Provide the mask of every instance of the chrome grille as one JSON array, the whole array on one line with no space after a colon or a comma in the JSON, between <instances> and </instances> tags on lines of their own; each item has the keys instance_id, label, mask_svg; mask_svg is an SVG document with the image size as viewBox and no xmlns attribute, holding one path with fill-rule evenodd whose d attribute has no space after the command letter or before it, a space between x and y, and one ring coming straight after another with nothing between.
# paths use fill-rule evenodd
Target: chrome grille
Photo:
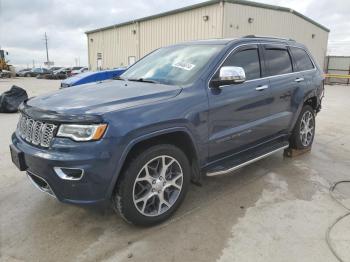
<instances>
[{"instance_id":1,"label":"chrome grille","mask_svg":"<svg viewBox=\"0 0 350 262\"><path fill-rule=\"evenodd\" d=\"M23 114L21 114L17 128L18 130L19 135L24 139L30 143L34 145L39 145L43 147L49 147L52 139L54 135L54 132L57 126L53 124L50 124L35 120L30 117Z\"/></svg>"}]
</instances>

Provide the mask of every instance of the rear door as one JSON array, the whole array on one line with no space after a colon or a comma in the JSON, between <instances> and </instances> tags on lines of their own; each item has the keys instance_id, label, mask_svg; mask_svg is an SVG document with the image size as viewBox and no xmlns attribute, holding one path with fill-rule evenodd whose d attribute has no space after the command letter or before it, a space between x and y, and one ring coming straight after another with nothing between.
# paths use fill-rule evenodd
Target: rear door
<instances>
[{"instance_id":1,"label":"rear door","mask_svg":"<svg viewBox=\"0 0 350 262\"><path fill-rule=\"evenodd\" d=\"M270 106L273 101L268 85L269 79L261 79L261 74L262 68L260 59L261 55L257 44L249 44L234 50L217 70L213 77L217 79L221 66L238 66L244 68L246 75L246 79L245 83L227 85L217 88L208 88L209 104L209 152L211 161L249 147L268 136L270 132L268 126L270 111Z\"/></svg>"},{"instance_id":2,"label":"rear door","mask_svg":"<svg viewBox=\"0 0 350 262\"><path fill-rule=\"evenodd\" d=\"M305 82L302 73L296 71L293 65L290 52L287 46L283 44L268 44L263 46L265 62L267 69L267 75L271 83L269 83L273 98L273 102L270 109L273 121L271 121L271 128L275 135L283 134L287 133L293 120L293 117L298 108L299 102L298 95L300 94L299 89L304 88Z\"/></svg>"},{"instance_id":3,"label":"rear door","mask_svg":"<svg viewBox=\"0 0 350 262\"><path fill-rule=\"evenodd\" d=\"M306 86L306 88L312 89L313 90L317 88L320 83L320 79L318 82L316 78L320 78L319 74L316 74L316 67L312 61L309 55L303 48L299 47L295 47L291 46L292 47L289 47L295 66L296 71L300 72L302 74L302 78L301 82L305 82Z\"/></svg>"}]
</instances>

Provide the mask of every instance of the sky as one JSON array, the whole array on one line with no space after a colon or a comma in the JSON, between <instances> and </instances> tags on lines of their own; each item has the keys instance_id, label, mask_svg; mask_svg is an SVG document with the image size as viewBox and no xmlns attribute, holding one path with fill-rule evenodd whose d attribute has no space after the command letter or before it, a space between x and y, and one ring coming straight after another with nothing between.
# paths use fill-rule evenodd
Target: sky
<instances>
[{"instance_id":1,"label":"sky","mask_svg":"<svg viewBox=\"0 0 350 262\"><path fill-rule=\"evenodd\" d=\"M54 61L57 66L87 65L87 40L85 31L159 13L166 11L201 2L201 0L112 0L0 0L0 47L9 52L8 58L11 64L20 67L33 66L33 59L36 66L42 66L46 58L44 35L45 31L48 35L49 55L50 61ZM258 2L282 6L291 8L309 17L330 29L328 54L337 55L350 55L350 21L349 17L350 11L350 0L256 0Z\"/></svg>"}]
</instances>

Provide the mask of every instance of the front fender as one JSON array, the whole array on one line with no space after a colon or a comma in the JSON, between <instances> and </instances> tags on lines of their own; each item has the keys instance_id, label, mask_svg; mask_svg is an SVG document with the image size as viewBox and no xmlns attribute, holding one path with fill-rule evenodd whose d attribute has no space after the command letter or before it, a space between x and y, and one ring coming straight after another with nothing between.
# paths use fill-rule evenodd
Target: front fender
<instances>
[{"instance_id":1,"label":"front fender","mask_svg":"<svg viewBox=\"0 0 350 262\"><path fill-rule=\"evenodd\" d=\"M110 184L107 191L106 199L110 199L113 193L115 186L120 175L120 173L128 155L133 147L137 144L141 142L161 135L170 134L176 132L184 132L189 136L192 141L197 159L200 159L199 151L198 146L191 131L186 127L182 126L177 126L179 127L172 127L159 130L141 135L132 138L127 142L125 147L121 155L117 164L114 176L113 176Z\"/></svg>"}]
</instances>

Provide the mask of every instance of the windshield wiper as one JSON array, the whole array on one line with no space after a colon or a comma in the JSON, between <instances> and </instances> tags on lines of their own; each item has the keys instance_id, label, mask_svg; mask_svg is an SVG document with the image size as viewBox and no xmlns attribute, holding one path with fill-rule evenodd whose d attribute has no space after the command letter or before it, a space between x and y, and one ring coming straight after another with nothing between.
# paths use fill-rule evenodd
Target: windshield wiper
<instances>
[{"instance_id":1,"label":"windshield wiper","mask_svg":"<svg viewBox=\"0 0 350 262\"><path fill-rule=\"evenodd\" d=\"M125 81L125 79L119 76L115 77L114 76L113 80L121 80Z\"/></svg>"},{"instance_id":2,"label":"windshield wiper","mask_svg":"<svg viewBox=\"0 0 350 262\"><path fill-rule=\"evenodd\" d=\"M130 78L131 79L127 79L125 80L132 81L141 82L150 83L154 83L158 84L159 82L154 80L141 78L136 79Z\"/></svg>"}]
</instances>

